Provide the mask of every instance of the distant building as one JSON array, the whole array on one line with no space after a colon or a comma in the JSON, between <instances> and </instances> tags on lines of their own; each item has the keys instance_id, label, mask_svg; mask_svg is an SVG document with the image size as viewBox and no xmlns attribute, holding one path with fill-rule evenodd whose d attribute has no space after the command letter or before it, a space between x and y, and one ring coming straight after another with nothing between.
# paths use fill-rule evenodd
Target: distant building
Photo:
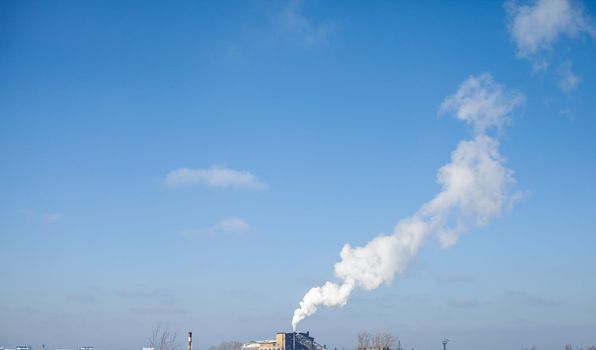
<instances>
[{"instance_id":1,"label":"distant building","mask_svg":"<svg viewBox=\"0 0 596 350\"><path fill-rule=\"evenodd\" d=\"M155 348L153 347L143 347L142 350L155 350Z\"/></svg>"},{"instance_id":2,"label":"distant building","mask_svg":"<svg viewBox=\"0 0 596 350\"><path fill-rule=\"evenodd\" d=\"M277 332L275 340L270 340L250 341L242 346L241 350L322 350L326 349L325 347L320 345L314 341L314 338L310 336L309 332L304 333L296 332L291 333L281 332Z\"/></svg>"},{"instance_id":3,"label":"distant building","mask_svg":"<svg viewBox=\"0 0 596 350\"><path fill-rule=\"evenodd\" d=\"M17 345L16 350L32 350L32 347L30 346L18 346Z\"/></svg>"}]
</instances>

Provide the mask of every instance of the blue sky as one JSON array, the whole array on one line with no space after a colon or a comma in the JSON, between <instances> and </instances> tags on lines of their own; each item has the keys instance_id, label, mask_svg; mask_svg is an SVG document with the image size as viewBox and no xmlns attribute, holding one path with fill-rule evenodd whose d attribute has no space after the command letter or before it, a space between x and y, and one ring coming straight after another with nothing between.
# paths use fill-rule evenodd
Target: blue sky
<instances>
[{"instance_id":1,"label":"blue sky","mask_svg":"<svg viewBox=\"0 0 596 350\"><path fill-rule=\"evenodd\" d=\"M513 189L525 196L485 226L468 230L454 246L444 249L435 238L428 239L402 275L372 291L355 290L347 306L321 309L302 323L324 345L352 348L358 330L393 332L407 348L436 349L444 336L457 348L521 348L560 349L567 343L583 346L596 344L595 258L596 126L595 4L560 1L516 4L497 2L305 2L60 2L8 1L0 3L0 138L0 347L25 344L63 348L90 344L103 349L137 349L145 345L154 325L167 325L181 337L190 329L200 350L222 341L270 338L275 331L289 330L293 311L308 289L332 279L342 245L362 246L381 233L390 234L398 220L411 216L441 190L436 176L460 141L472 138L473 129L439 108L468 78L487 72L506 89L524 94L524 102L508 114L511 122L497 134L501 153L516 179ZM568 4L567 18L539 16L551 6Z\"/></svg>"}]
</instances>

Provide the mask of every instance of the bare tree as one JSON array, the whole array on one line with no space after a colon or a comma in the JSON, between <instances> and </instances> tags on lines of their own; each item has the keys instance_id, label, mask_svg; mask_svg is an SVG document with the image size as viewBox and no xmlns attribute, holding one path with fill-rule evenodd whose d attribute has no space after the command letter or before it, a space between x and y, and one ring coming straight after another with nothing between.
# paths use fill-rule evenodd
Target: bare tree
<instances>
[{"instance_id":1,"label":"bare tree","mask_svg":"<svg viewBox=\"0 0 596 350\"><path fill-rule=\"evenodd\" d=\"M394 347L397 341L397 338L391 334L387 332L380 332L373 335L370 333L365 331L359 333L357 340L358 344L357 347L359 350L372 349L379 349L377 350L386 349L390 349Z\"/></svg>"},{"instance_id":2,"label":"bare tree","mask_svg":"<svg viewBox=\"0 0 596 350\"><path fill-rule=\"evenodd\" d=\"M522 348L522 350L538 350L536 346L537 345L534 345L530 348Z\"/></svg>"},{"instance_id":3,"label":"bare tree","mask_svg":"<svg viewBox=\"0 0 596 350\"><path fill-rule=\"evenodd\" d=\"M244 344L238 341L226 341L216 346L212 346L208 349L211 350L240 350L242 347L243 345Z\"/></svg>"},{"instance_id":4,"label":"bare tree","mask_svg":"<svg viewBox=\"0 0 596 350\"><path fill-rule=\"evenodd\" d=\"M358 334L357 339L357 348L360 349L366 349L370 347L371 347L372 341L372 336L369 332L363 331Z\"/></svg>"},{"instance_id":5,"label":"bare tree","mask_svg":"<svg viewBox=\"0 0 596 350\"><path fill-rule=\"evenodd\" d=\"M374 347L384 349L389 349L393 348L397 340L397 338L391 334L387 332L380 332L382 333L377 333L374 337Z\"/></svg>"},{"instance_id":6,"label":"bare tree","mask_svg":"<svg viewBox=\"0 0 596 350\"><path fill-rule=\"evenodd\" d=\"M179 346L176 340L176 334L170 332L167 328L163 328L159 326L153 328L152 335L150 341L150 346L156 350L177 350Z\"/></svg>"}]
</instances>

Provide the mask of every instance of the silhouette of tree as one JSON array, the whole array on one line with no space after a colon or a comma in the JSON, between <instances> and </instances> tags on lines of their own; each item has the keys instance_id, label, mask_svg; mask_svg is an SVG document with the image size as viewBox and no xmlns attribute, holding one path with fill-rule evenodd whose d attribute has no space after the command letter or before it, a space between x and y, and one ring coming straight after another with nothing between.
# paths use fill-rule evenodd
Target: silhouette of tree
<instances>
[{"instance_id":1,"label":"silhouette of tree","mask_svg":"<svg viewBox=\"0 0 596 350\"><path fill-rule=\"evenodd\" d=\"M176 334L171 332L166 328L162 329L162 327L158 326L153 328L152 335L150 341L150 346L156 350L177 350L179 346L176 341Z\"/></svg>"},{"instance_id":2,"label":"silhouette of tree","mask_svg":"<svg viewBox=\"0 0 596 350\"><path fill-rule=\"evenodd\" d=\"M208 349L211 350L239 350L241 349L243 345L241 342L237 341L226 341L216 346L212 346Z\"/></svg>"}]
</instances>

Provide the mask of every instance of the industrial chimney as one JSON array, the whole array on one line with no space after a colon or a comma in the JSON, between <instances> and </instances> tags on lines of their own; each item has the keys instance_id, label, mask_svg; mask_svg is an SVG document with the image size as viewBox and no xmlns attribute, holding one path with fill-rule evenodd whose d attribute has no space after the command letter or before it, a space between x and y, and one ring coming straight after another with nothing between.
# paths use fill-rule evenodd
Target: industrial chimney
<instances>
[{"instance_id":1,"label":"industrial chimney","mask_svg":"<svg viewBox=\"0 0 596 350\"><path fill-rule=\"evenodd\" d=\"M192 350L192 332L188 332L188 343L187 350Z\"/></svg>"}]
</instances>

